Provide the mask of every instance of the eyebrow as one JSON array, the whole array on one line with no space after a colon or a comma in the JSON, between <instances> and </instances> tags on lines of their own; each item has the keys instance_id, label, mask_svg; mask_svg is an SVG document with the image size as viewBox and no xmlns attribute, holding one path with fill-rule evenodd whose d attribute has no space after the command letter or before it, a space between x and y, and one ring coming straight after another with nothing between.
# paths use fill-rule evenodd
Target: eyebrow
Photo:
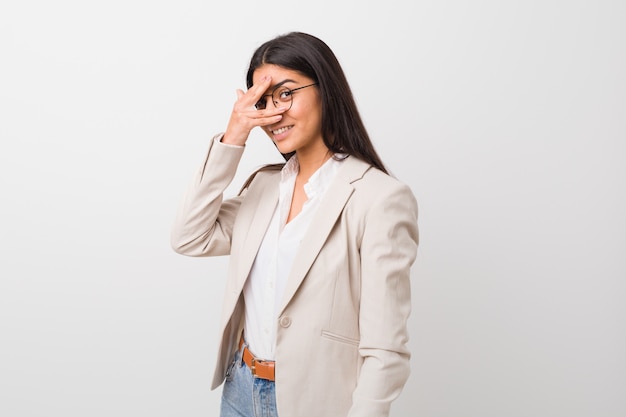
<instances>
[{"instance_id":1,"label":"eyebrow","mask_svg":"<svg viewBox=\"0 0 626 417\"><path fill-rule=\"evenodd\" d=\"M277 88L285 84L286 83L291 82L295 83L297 81L290 79L286 79L274 85L269 87L267 91L272 91L272 92ZM271 93L269 94L265 94L261 97L265 97L271 95Z\"/></svg>"}]
</instances>

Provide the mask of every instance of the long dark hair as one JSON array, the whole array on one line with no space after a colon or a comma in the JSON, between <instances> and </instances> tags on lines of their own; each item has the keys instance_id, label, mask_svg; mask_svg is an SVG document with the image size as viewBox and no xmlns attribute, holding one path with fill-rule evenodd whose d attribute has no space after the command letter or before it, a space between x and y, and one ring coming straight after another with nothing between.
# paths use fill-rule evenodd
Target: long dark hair
<instances>
[{"instance_id":1,"label":"long dark hair","mask_svg":"<svg viewBox=\"0 0 626 417\"><path fill-rule=\"evenodd\" d=\"M386 168L375 150L363 123L345 75L334 53L323 41L312 35L300 32L290 32L268 41L261 45L252 56L246 78L248 88L252 87L254 70L265 64L272 64L300 73L316 82L320 92L322 104L322 124L321 129L324 143L331 152L348 154L358 158L387 173ZM292 155L283 155L287 158Z\"/></svg>"}]
</instances>

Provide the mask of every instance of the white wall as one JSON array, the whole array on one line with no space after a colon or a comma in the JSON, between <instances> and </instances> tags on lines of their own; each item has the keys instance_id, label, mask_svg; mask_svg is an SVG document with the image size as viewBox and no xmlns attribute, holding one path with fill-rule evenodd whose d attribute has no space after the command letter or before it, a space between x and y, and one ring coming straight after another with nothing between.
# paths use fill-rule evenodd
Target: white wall
<instances>
[{"instance_id":1,"label":"white wall","mask_svg":"<svg viewBox=\"0 0 626 417\"><path fill-rule=\"evenodd\" d=\"M216 331L227 258L195 259L175 255L169 248L169 230L178 202L212 134L224 129L237 88L243 88L246 64L256 45L278 34L297 29L318 35L332 47L343 64L376 147L395 175L412 186L420 204L421 245L413 281L414 311L410 322L413 374L394 410L396 416L452 417L581 416L622 417L626 412L626 81L626 4L619 1L463 1L307 2L236 2L119 0L103 1L3 1L0 17L0 415L9 417L44 416L217 416L219 392L208 389L216 348ZM256 131L232 190L256 167L279 157L266 138Z\"/></svg>"}]
</instances>

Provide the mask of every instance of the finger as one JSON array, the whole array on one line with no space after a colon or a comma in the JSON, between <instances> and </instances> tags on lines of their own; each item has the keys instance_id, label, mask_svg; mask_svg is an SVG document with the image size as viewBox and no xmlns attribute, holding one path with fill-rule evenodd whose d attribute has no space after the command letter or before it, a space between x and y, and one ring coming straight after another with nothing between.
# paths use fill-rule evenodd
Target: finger
<instances>
[{"instance_id":1,"label":"finger","mask_svg":"<svg viewBox=\"0 0 626 417\"><path fill-rule=\"evenodd\" d=\"M270 106L263 110L257 110L252 113L255 113L255 117L269 117L280 114L284 113L288 109L285 107L280 107L276 108L272 106Z\"/></svg>"},{"instance_id":2,"label":"finger","mask_svg":"<svg viewBox=\"0 0 626 417\"><path fill-rule=\"evenodd\" d=\"M254 104L256 103L268 89L270 85L272 80L270 76L266 76L261 79L259 83L253 85L246 93L246 95L249 95Z\"/></svg>"},{"instance_id":3,"label":"finger","mask_svg":"<svg viewBox=\"0 0 626 417\"><path fill-rule=\"evenodd\" d=\"M282 115L287 109L283 107L278 108L269 108L262 110L251 109L239 112L240 117L247 119L254 124L258 124L260 121L277 117L278 116L282 117Z\"/></svg>"},{"instance_id":4,"label":"finger","mask_svg":"<svg viewBox=\"0 0 626 417\"><path fill-rule=\"evenodd\" d=\"M256 125L260 123L259 121L262 120L273 118L277 116L280 116L288 109L284 107L275 108L271 107L263 110L257 110L253 108L248 110L242 111L239 112L239 115L249 120Z\"/></svg>"},{"instance_id":5,"label":"finger","mask_svg":"<svg viewBox=\"0 0 626 417\"><path fill-rule=\"evenodd\" d=\"M258 83L254 84L253 85L248 91L253 90L262 89L262 91L264 91L270 86L272 79L269 75L262 78L261 79Z\"/></svg>"},{"instance_id":6,"label":"finger","mask_svg":"<svg viewBox=\"0 0 626 417\"><path fill-rule=\"evenodd\" d=\"M266 117L261 117L256 119L255 121L257 126L265 126L274 124L279 122L282 118L282 114L277 114L279 115L275 115Z\"/></svg>"}]
</instances>

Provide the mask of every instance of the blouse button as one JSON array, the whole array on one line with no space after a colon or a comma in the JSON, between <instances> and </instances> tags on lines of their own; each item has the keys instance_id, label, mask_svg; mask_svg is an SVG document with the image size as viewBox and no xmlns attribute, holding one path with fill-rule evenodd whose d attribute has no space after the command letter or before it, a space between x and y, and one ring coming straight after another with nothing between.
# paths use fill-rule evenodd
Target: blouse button
<instances>
[{"instance_id":1,"label":"blouse button","mask_svg":"<svg viewBox=\"0 0 626 417\"><path fill-rule=\"evenodd\" d=\"M290 317L286 316L282 316L284 317L281 317L279 322L281 327L282 327L286 328L290 326L291 322L291 321Z\"/></svg>"}]
</instances>

